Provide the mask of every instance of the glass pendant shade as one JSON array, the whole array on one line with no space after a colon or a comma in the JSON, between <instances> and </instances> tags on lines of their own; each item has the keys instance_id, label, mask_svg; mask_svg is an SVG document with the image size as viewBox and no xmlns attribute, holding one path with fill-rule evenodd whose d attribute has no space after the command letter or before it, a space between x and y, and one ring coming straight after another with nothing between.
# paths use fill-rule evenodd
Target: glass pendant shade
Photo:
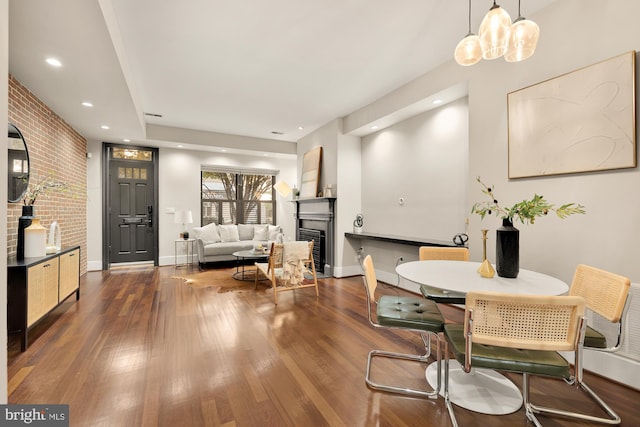
<instances>
[{"instance_id":1,"label":"glass pendant shade","mask_svg":"<svg viewBox=\"0 0 640 427\"><path fill-rule=\"evenodd\" d=\"M483 54L483 58L488 60L497 58L505 54L509 44L511 29L511 19L508 13L498 5L494 5L488 13L484 17L479 30L479 37Z\"/></svg>"},{"instance_id":2,"label":"glass pendant shade","mask_svg":"<svg viewBox=\"0 0 640 427\"><path fill-rule=\"evenodd\" d=\"M512 26L508 50L505 54L505 60L508 62L516 62L524 60L532 56L536 48L539 36L539 26L534 22L521 17L516 20Z\"/></svg>"},{"instance_id":3,"label":"glass pendant shade","mask_svg":"<svg viewBox=\"0 0 640 427\"><path fill-rule=\"evenodd\" d=\"M482 59L482 52L479 37L471 33L469 33L465 38L460 41L456 47L454 55L456 62L461 65L466 66L474 65Z\"/></svg>"}]
</instances>

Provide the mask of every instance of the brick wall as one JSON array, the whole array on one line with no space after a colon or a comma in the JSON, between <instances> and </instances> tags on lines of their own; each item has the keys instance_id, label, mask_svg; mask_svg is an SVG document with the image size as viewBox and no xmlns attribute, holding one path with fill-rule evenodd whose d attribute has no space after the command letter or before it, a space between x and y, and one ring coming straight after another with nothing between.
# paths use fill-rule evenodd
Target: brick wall
<instances>
[{"instance_id":1,"label":"brick wall","mask_svg":"<svg viewBox=\"0 0 640 427\"><path fill-rule=\"evenodd\" d=\"M81 249L81 259L80 266L81 274L85 274L87 270L86 246L87 242L86 203L87 194L86 185L87 165L86 161L87 143L83 137L18 81L9 74L9 86L8 113L9 121L19 129L26 140L30 163L30 183L51 174L56 180L68 183L70 191L54 191L36 201L34 208L34 214L48 230L54 219L60 226L63 247L79 245ZM18 219L22 211L22 203L8 203L7 228L8 256L16 255Z\"/></svg>"}]
</instances>

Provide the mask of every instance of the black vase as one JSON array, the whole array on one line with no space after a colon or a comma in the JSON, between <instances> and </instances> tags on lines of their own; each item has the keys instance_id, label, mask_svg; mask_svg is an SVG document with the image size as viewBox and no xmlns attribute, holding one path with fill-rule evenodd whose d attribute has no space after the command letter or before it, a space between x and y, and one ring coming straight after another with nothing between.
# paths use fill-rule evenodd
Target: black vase
<instances>
[{"instance_id":1,"label":"black vase","mask_svg":"<svg viewBox=\"0 0 640 427\"><path fill-rule=\"evenodd\" d=\"M513 226L512 222L508 219L503 219L503 225L497 229L496 246L496 271L500 277L511 278L517 278L519 271L519 230Z\"/></svg>"},{"instance_id":2,"label":"black vase","mask_svg":"<svg viewBox=\"0 0 640 427\"><path fill-rule=\"evenodd\" d=\"M31 205L22 205L22 214L19 218L18 234L17 239L17 252L16 259L20 260L24 259L24 230L31 225L33 217L33 211L34 207Z\"/></svg>"}]
</instances>

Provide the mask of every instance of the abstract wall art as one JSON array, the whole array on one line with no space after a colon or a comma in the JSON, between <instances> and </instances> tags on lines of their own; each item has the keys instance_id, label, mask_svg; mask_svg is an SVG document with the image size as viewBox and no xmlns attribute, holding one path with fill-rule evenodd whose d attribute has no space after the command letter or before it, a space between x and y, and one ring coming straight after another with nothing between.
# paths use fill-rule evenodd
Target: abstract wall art
<instances>
[{"instance_id":1,"label":"abstract wall art","mask_svg":"<svg viewBox=\"0 0 640 427\"><path fill-rule=\"evenodd\" d=\"M531 86L507 94L508 110L509 179L636 167L635 92L635 50Z\"/></svg>"}]
</instances>

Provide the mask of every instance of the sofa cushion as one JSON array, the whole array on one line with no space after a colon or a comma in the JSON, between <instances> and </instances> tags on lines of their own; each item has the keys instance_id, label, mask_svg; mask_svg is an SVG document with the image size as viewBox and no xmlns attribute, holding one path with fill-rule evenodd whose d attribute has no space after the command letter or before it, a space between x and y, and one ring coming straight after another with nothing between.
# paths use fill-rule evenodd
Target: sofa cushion
<instances>
[{"instance_id":1,"label":"sofa cushion","mask_svg":"<svg viewBox=\"0 0 640 427\"><path fill-rule=\"evenodd\" d=\"M276 241L278 238L278 234L282 233L281 232L281 227L278 225L268 225L268 240L272 241Z\"/></svg>"},{"instance_id":2,"label":"sofa cushion","mask_svg":"<svg viewBox=\"0 0 640 427\"><path fill-rule=\"evenodd\" d=\"M266 224L255 224L254 227L254 233L253 240L260 241L265 241L269 240L269 234L268 225Z\"/></svg>"},{"instance_id":3,"label":"sofa cushion","mask_svg":"<svg viewBox=\"0 0 640 427\"><path fill-rule=\"evenodd\" d=\"M240 241L247 240L252 240L254 236L254 226L249 224L238 224L238 228L239 238Z\"/></svg>"},{"instance_id":4,"label":"sofa cushion","mask_svg":"<svg viewBox=\"0 0 640 427\"><path fill-rule=\"evenodd\" d=\"M239 234L237 225L233 224L229 224L227 225L219 225L218 227L222 242L235 242L239 241Z\"/></svg>"},{"instance_id":5,"label":"sofa cushion","mask_svg":"<svg viewBox=\"0 0 640 427\"><path fill-rule=\"evenodd\" d=\"M247 241L221 242L204 246L204 256L231 255L233 252L252 249L254 244L255 243L251 240Z\"/></svg>"},{"instance_id":6,"label":"sofa cushion","mask_svg":"<svg viewBox=\"0 0 640 427\"><path fill-rule=\"evenodd\" d=\"M193 231L197 239L201 239L205 245L211 243L221 242L221 237L218 231L217 225L215 223L211 223L202 227L194 227Z\"/></svg>"}]
</instances>

